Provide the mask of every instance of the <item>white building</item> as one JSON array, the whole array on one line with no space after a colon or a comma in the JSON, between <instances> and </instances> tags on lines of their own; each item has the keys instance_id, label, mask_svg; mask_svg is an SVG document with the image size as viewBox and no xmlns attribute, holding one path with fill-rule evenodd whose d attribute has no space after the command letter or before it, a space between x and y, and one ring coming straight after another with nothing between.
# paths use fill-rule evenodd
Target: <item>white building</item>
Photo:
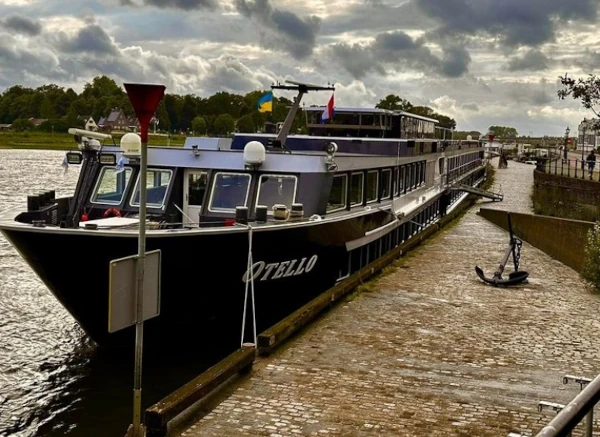
<instances>
[{"instance_id":1,"label":"white building","mask_svg":"<svg viewBox=\"0 0 600 437\"><path fill-rule=\"evenodd\" d=\"M597 149L600 145L600 132L592 126L599 121L595 119L588 119L584 118L584 120L580 124L578 128L578 137L577 150L581 152L583 147L584 153L588 152L593 149Z\"/></svg>"}]
</instances>

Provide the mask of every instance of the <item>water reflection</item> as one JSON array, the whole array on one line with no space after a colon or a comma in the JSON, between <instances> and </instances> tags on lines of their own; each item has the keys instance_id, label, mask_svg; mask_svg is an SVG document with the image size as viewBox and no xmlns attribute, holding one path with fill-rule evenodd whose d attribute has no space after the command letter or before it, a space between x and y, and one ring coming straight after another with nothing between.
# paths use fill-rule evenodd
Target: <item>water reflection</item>
<instances>
[{"instance_id":1,"label":"water reflection","mask_svg":"<svg viewBox=\"0 0 600 437\"><path fill-rule=\"evenodd\" d=\"M68 312L63 308L5 239L0 236L0 436L30 437L81 436L123 436L132 418L133 392L133 351L101 351L88 339ZM58 197L72 194L80 168L72 165L65 174L61 164L65 153L53 151L22 151L0 150L0 210L26 207L26 195L45 189L55 189ZM170 349L159 354L145 349L142 385L144 409L195 376L226 353L221 349L209 346L199 334L198 345L170 345ZM57 255L65 259L65 270L72 253L61 253L57 247ZM145 337L146 346L153 338Z\"/></svg>"}]
</instances>

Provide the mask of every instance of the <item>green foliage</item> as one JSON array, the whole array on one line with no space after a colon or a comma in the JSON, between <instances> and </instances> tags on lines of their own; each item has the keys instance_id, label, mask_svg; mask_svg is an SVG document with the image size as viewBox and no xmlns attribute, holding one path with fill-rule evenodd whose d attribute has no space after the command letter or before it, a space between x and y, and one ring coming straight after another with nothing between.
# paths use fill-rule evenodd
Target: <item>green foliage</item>
<instances>
[{"instance_id":1,"label":"green foliage","mask_svg":"<svg viewBox=\"0 0 600 437\"><path fill-rule=\"evenodd\" d=\"M588 230L587 243L584 250L585 256L584 263L580 275L582 279L592 286L596 292L600 292L600 222L596 222L593 229Z\"/></svg>"},{"instance_id":2,"label":"green foliage","mask_svg":"<svg viewBox=\"0 0 600 437\"><path fill-rule=\"evenodd\" d=\"M226 136L233 132L235 128L235 121L233 117L229 114L220 114L215 120L213 127L213 133L218 136Z\"/></svg>"},{"instance_id":3,"label":"green foliage","mask_svg":"<svg viewBox=\"0 0 600 437\"><path fill-rule=\"evenodd\" d=\"M206 135L207 129L207 124L205 119L201 116L196 116L192 121L192 130L194 131L194 135L197 136L201 136Z\"/></svg>"},{"instance_id":4,"label":"green foliage","mask_svg":"<svg viewBox=\"0 0 600 437\"><path fill-rule=\"evenodd\" d=\"M396 95L390 94L380 101L376 106L376 108L391 110L400 110L410 112L413 106L408 100L403 99Z\"/></svg>"},{"instance_id":5,"label":"green foliage","mask_svg":"<svg viewBox=\"0 0 600 437\"><path fill-rule=\"evenodd\" d=\"M576 100L581 100L583 107L590 110L600 119L600 115L595 107L600 105L600 78L590 73L587 79L580 78L576 80L565 75L564 77L560 76L559 78L561 83L565 88L558 91L558 95L559 99L564 100L569 96ZM595 123L594 129L600 129L600 120Z\"/></svg>"},{"instance_id":6,"label":"green foliage","mask_svg":"<svg viewBox=\"0 0 600 437\"><path fill-rule=\"evenodd\" d=\"M249 115L245 115L239 119L236 124L237 130L238 132L247 133L255 133L256 131L255 125L253 120L251 116Z\"/></svg>"},{"instance_id":7,"label":"green foliage","mask_svg":"<svg viewBox=\"0 0 600 437\"><path fill-rule=\"evenodd\" d=\"M17 132L21 132L31 130L35 129L33 123L27 119L21 118L15 120L12 124L12 128Z\"/></svg>"},{"instance_id":8,"label":"green foliage","mask_svg":"<svg viewBox=\"0 0 600 437\"><path fill-rule=\"evenodd\" d=\"M493 133L496 137L497 138L515 138L515 140L518 136L518 132L515 128L511 127L501 126L490 126L488 130L489 132L493 132Z\"/></svg>"}]
</instances>

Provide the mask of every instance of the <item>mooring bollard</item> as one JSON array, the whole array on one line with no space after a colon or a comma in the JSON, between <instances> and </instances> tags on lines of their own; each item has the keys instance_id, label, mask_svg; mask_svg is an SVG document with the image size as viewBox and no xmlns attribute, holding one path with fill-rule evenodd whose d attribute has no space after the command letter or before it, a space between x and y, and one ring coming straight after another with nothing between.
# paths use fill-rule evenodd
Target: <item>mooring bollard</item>
<instances>
[{"instance_id":1,"label":"mooring bollard","mask_svg":"<svg viewBox=\"0 0 600 437\"><path fill-rule=\"evenodd\" d=\"M567 384L570 382L574 382L580 384L580 392L588 384L593 380L586 377L570 375L565 375L563 378L563 384ZM586 416L586 426L585 437L592 437L593 429L593 406L589 412Z\"/></svg>"}]
</instances>

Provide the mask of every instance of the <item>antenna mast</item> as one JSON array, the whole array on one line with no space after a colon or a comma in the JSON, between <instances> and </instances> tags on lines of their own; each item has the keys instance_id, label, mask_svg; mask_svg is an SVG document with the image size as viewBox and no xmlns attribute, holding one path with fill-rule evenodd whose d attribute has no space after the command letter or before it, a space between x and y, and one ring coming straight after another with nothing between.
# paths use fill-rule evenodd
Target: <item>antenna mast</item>
<instances>
[{"instance_id":1,"label":"antenna mast","mask_svg":"<svg viewBox=\"0 0 600 437\"><path fill-rule=\"evenodd\" d=\"M285 143L290 131L296 114L303 96L310 91L319 91L330 90L334 91L336 87L330 86L326 87L304 83L288 80L285 82L291 85L272 85L271 89L297 90L298 93L292 106L286 117L281 129L278 134L273 146L281 148L285 148Z\"/></svg>"}]
</instances>

